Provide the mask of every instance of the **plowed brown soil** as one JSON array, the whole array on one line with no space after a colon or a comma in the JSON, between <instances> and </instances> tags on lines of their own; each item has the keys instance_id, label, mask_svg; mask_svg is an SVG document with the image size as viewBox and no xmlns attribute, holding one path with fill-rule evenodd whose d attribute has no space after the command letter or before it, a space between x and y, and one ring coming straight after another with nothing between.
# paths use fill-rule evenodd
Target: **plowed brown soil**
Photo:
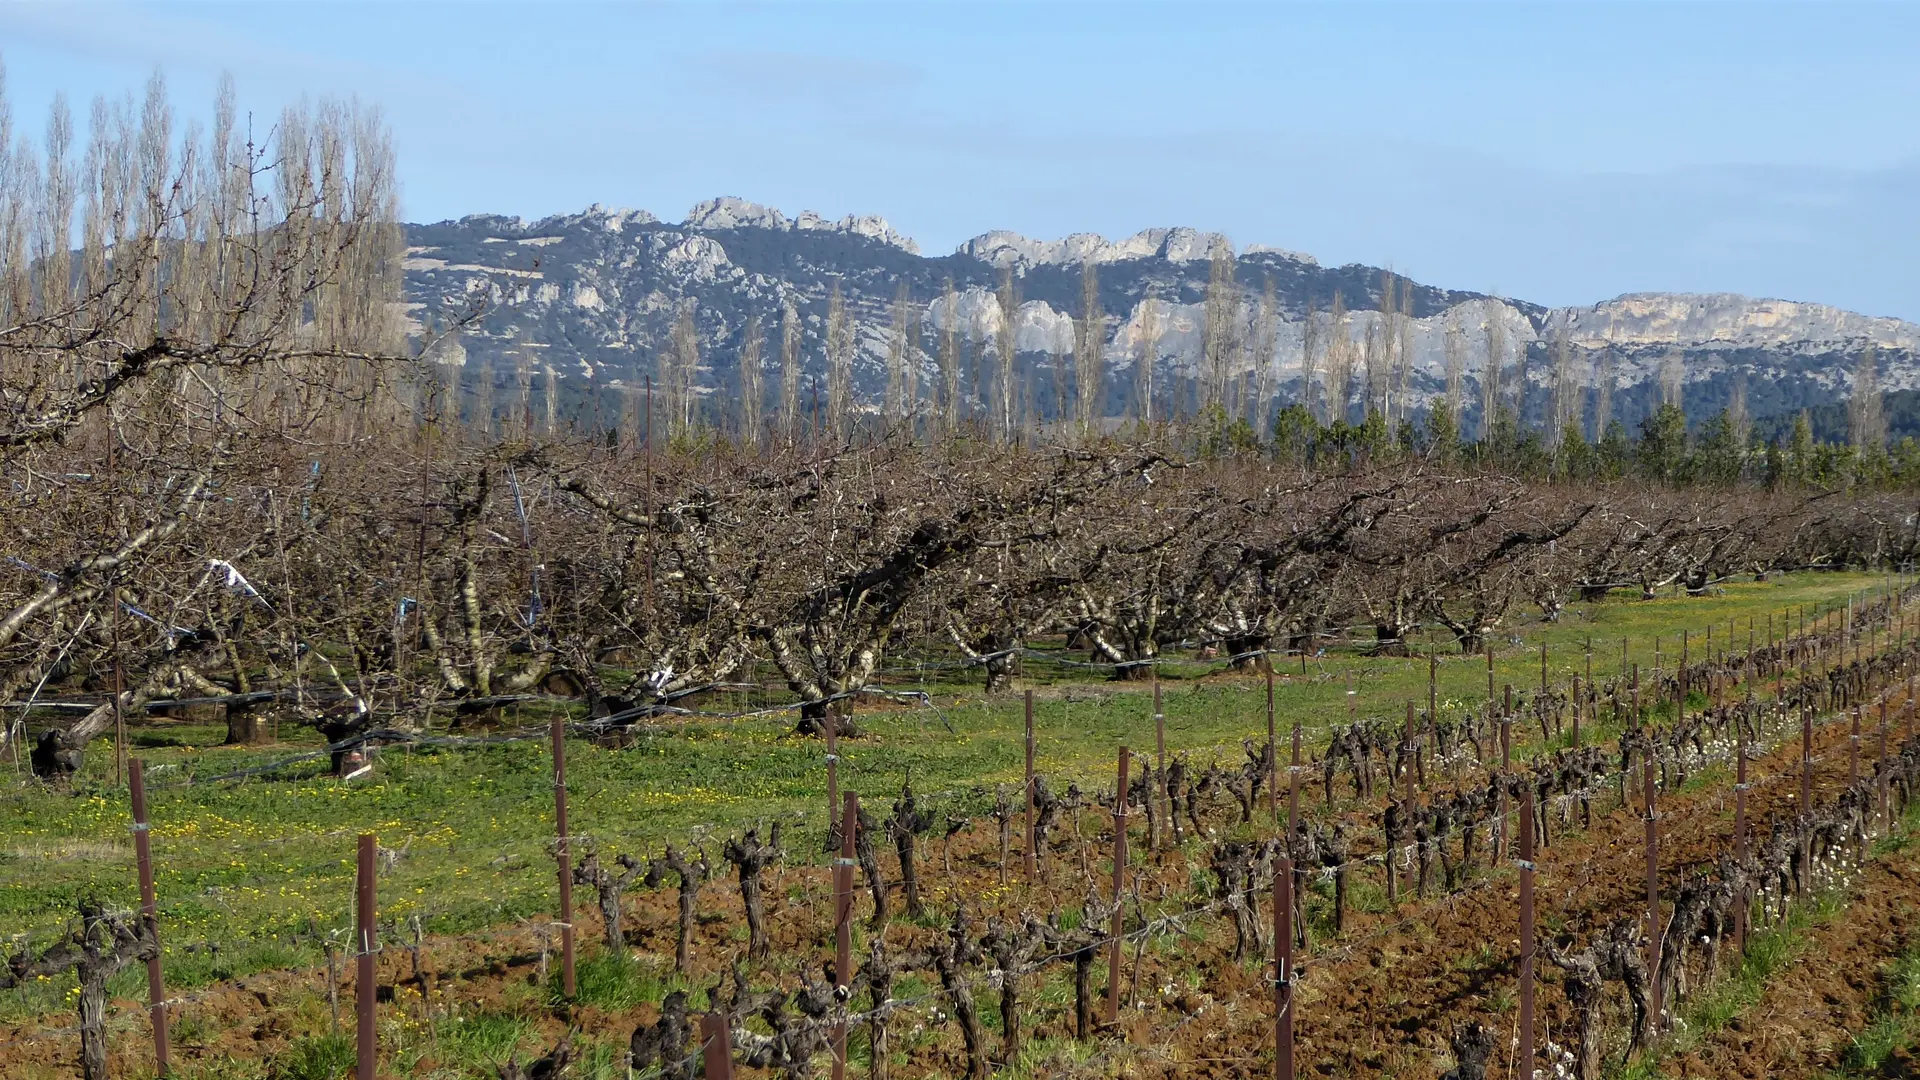
<instances>
[{"instance_id":1,"label":"plowed brown soil","mask_svg":"<svg viewBox=\"0 0 1920 1080\"><path fill-rule=\"evenodd\" d=\"M1309 949L1297 1002L1300 1075L1430 1077L1449 1069L1448 1034L1470 1020L1496 1028L1504 1054L1513 1029L1518 928L1515 880L1507 868L1450 896L1403 900L1396 911L1350 915L1347 933ZM1670 1073L1691 1076L1791 1076L1830 1065L1868 1014L1878 966L1908 938L1920 899L1920 854L1910 849L1871 864L1853 884L1845 916L1813 930L1800 960L1773 982L1759 1006L1666 1065ZM1122 1012L1126 1046L1110 1046L1077 1074L1226 1078L1258 1074L1272 1067L1272 1009L1268 965L1231 960L1232 930L1217 910L1166 923L1124 975L1135 1007ZM407 949L390 945L379 959L379 979L394 1000L381 1006L384 1024L420 1047L409 1068L421 1074L439 1065L422 1013L512 1012L535 1019L549 1041L571 1028L623 1045L636 1025L654 1019L653 1006L616 1010L551 1006L529 988L540 962L541 939L530 927L428 939L420 955L431 989L423 1005ZM1644 909L1641 807L1608 794L1596 799L1590 829L1566 833L1556 818L1550 845L1538 853L1541 936L1577 938ZM998 832L986 821L954 838L950 854L935 837L922 846L922 880L940 911L963 899L981 931L987 916L1075 909L1093 886L1104 892L1109 834L1102 811L1083 814L1086 844L1054 852L1037 886L1019 883L1018 827L1010 883L1002 886ZM210 1034L175 1051L178 1062L263 1061L328 1024L324 969L265 973L193 993L185 1007ZM832 953L826 868L797 853L767 876L774 958L754 982L791 988L801 967L815 970ZM1667 889L1732 849L1732 783L1724 779L1660 799L1661 877ZM739 892L716 853L715 878L702 892L690 984L703 991L742 948ZM10 1077L73 1074L78 1050L69 1015L0 1028L0 1073ZM1797 809L1800 746L1794 738L1753 765L1748 817L1754 838ZM1148 857L1140 868L1140 893L1151 912L1195 906L1191 880L1207 860L1204 844ZM948 1003L934 996L895 1019L896 1031L923 1023L934 1035L914 1048L905 1076L962 1076L966 1061L952 1024L934 1015ZM630 949L672 963L675 929L674 891L635 888L628 900ZM1067 1037L1073 1024L1073 1001L1034 992L1069 975L1066 964L1029 976L1023 1019L1031 1037ZM115 1002L115 1075L144 1075L151 1069L144 1014L136 1001ZM1816 728L1815 800L1832 797L1848 779L1846 724ZM1555 1039L1567 1022L1556 973L1541 963L1541 1042ZM897 913L886 940L900 954L937 939L940 926L911 924ZM582 953L597 951L600 927L585 911L577 917ZM998 998L979 971L975 994L983 1014L992 1014ZM349 975L340 988L341 1022L350 1031L354 987ZM1348 811L1355 824L1376 821L1377 801ZM1238 815L1223 797L1213 817L1225 829ZM1056 1063L1033 1068L1036 1075L1067 1073ZM1377 866L1353 873L1378 882ZM882 864L897 873L890 849Z\"/></svg>"}]
</instances>

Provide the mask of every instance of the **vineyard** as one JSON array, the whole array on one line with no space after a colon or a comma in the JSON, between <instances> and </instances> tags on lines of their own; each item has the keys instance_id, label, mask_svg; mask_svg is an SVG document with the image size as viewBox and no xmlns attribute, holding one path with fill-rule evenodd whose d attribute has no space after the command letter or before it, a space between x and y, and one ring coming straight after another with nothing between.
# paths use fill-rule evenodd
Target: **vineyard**
<instances>
[{"instance_id":1,"label":"vineyard","mask_svg":"<svg viewBox=\"0 0 1920 1080\"><path fill-rule=\"evenodd\" d=\"M153 932L135 916L124 794L110 759L86 763L65 794L16 789L17 841L4 867L21 923L6 1005L8 1075L65 1075L89 1052L104 1075L149 1075L156 1052L141 961L163 958L170 1063L177 1075L337 1076L354 1065L356 1012L364 1008L382 1072L397 1075L751 1075L1274 1075L1286 1043L1293 1074L1517 1076L1525 1012L1542 1076L1794 1074L1842 1064L1831 1015L1781 1037L1742 1032L1746 1009L1814 969L1790 960L1814 941L1848 937L1854 982L1839 1031L1867 1026L1873 969L1898 956L1911 780L1920 766L1908 670L1919 655L1903 580L1801 574L1693 599L1597 604L1479 656L1377 656L1341 647L1244 671L1228 657L1163 664L1162 679L1104 683L1043 649L1029 661L1028 736L1017 700L925 680L925 700L887 703L823 715L825 738L797 736L742 688L735 708L687 710L671 731L627 732L530 700L486 731L357 742L371 776L333 777L336 746L188 750L225 732L192 715L138 724L159 897ZM571 817L556 836L553 748L566 748ZM375 878L368 949L356 948L355 878ZM572 917L558 916L556 857L566 864ZM1535 950L1523 950L1522 890L1531 894ZM1276 985L1276 942L1290 947L1292 979ZM74 895L109 898L67 925ZM648 756L648 788L619 790ZM992 750L941 758L957 742ZM482 801L487 821L453 807Z\"/></svg>"},{"instance_id":2,"label":"vineyard","mask_svg":"<svg viewBox=\"0 0 1920 1080\"><path fill-rule=\"evenodd\" d=\"M178 122L158 74L141 104L97 98L81 152L66 99L54 95L44 140L18 139L0 86L0 1076L286 1080L818 1077L1700 1077L1913 1075L1920 1036L1920 940L1916 933L1920 521L1913 440L1889 448L1871 339L1847 387L1852 447L1818 447L1803 415L1787 445L1754 440L1742 383L1718 418L1690 427L1681 392L1735 352L1660 361L1658 406L1633 436L1615 410L1612 329L1588 400L1568 333L1483 296L1447 309L1444 391L1416 372L1416 289L1405 277L1335 274L1380 309L1357 321L1342 290L1251 294L1228 245L1210 242L1204 282L1108 279L1141 293L1139 336L1115 353L1094 260L1079 266L1080 315L1059 320L1042 395L1014 269L964 295L995 310L993 335L962 334L953 280L935 306L906 279L788 281L788 265L733 279L756 303L723 370L692 297L529 284L573 257L560 236L514 239L513 267L423 259L400 224L393 140L374 107L324 99L255 123L224 83L207 124ZM613 367L518 323L534 300L608 315ZM401 291L408 272L472 275L428 307ZM658 257L699 279L720 247L704 234ZM1465 434L1468 333L1484 338L1475 441ZM1197 364L1168 370L1160 333L1196 336ZM1279 379L1281 323L1301 327L1298 378ZM1531 424L1550 358L1548 426ZM478 361L511 339L515 371Z\"/></svg>"}]
</instances>

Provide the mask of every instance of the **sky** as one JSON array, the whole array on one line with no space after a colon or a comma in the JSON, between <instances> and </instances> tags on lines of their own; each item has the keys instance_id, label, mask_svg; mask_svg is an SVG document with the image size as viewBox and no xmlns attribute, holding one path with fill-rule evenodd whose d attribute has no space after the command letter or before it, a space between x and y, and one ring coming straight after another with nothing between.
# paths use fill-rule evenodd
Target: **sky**
<instances>
[{"instance_id":1,"label":"sky","mask_svg":"<svg viewBox=\"0 0 1920 1080\"><path fill-rule=\"evenodd\" d=\"M1920 321L1920 4L1839 5L1558 3L1456 4L781 3L43 4L0 0L0 46L18 125L37 131L56 92L65 92L82 118L93 95L134 93L159 68L183 116L208 116L218 77L228 71L261 129L291 100L353 95L382 107L396 139L406 217L423 222L483 212L536 217L602 203L680 220L695 201L724 193L798 212L878 214L935 254L993 228L1044 238L1182 224L1311 254L1328 264L1389 265L1423 282L1562 306L1638 291L1732 292L1810 301Z\"/></svg>"}]
</instances>

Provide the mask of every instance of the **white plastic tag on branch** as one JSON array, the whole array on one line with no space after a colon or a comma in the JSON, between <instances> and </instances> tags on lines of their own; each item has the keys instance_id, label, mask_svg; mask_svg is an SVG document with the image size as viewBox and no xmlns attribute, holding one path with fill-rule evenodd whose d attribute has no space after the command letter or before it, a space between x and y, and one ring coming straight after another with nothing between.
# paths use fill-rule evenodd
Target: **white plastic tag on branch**
<instances>
[{"instance_id":1,"label":"white plastic tag on branch","mask_svg":"<svg viewBox=\"0 0 1920 1080\"><path fill-rule=\"evenodd\" d=\"M223 559L209 559L208 563L210 570L225 571L225 585L229 590L239 592L259 602L271 611L271 606L234 565Z\"/></svg>"}]
</instances>

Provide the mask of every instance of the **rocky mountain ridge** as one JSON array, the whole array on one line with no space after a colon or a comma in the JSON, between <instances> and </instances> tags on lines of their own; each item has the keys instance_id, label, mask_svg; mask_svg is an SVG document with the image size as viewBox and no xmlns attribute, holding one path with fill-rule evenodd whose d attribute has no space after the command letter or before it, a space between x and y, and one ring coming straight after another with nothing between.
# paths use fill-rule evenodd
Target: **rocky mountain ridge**
<instances>
[{"instance_id":1,"label":"rocky mountain ridge","mask_svg":"<svg viewBox=\"0 0 1920 1080\"><path fill-rule=\"evenodd\" d=\"M1170 380L1194 375L1203 358L1210 263L1215 250L1229 251L1239 296L1230 317L1241 371L1265 361L1279 396L1297 393L1310 315L1320 350L1342 333L1356 357L1373 337L1407 342L1407 392L1423 400L1443 390L1450 339L1467 377L1471 402L1490 347L1500 349L1503 380L1525 374L1529 417L1545 410L1557 340L1564 337L1577 384L1592 387L1607 365L1615 372L1618 416L1632 424L1651 404L1659 370L1678 354L1690 413L1709 416L1742 382L1755 416L1833 402L1846 394L1859 353L1871 344L1879 353L1880 384L1889 389L1920 387L1920 326L1819 304L1718 294L1629 294L1588 306L1561 308L1423 285L1368 266L1323 267L1309 255L1254 244L1233 251L1222 236L1184 228L1152 228L1118 240L1082 233L1047 242L999 230L970 239L951 255L930 257L878 216L797 216L730 196L698 202L678 224L642 211L594 207L533 222L489 214L407 228L406 285L416 330L436 330L477 303L483 314L435 352L439 360L504 377L519 368L607 387L633 387L653 371L676 316L691 303L701 345L700 393L723 400L737 388L737 355L750 317L772 330L788 303L802 316L802 366L813 378L823 374L826 299L838 284L852 318L857 396L871 402L884 384L896 295L903 286L921 334L910 353L928 385L940 332L953 325L972 351L991 351L1005 316L997 291L1010 271L1022 300L1013 316L1021 366L1035 374L1072 350L1086 264L1096 272L1109 386L1102 408L1117 415L1143 357L1147 299L1159 332L1151 363ZM1276 307L1269 333L1259 313L1269 287ZM1349 313L1338 327L1330 319L1337 297ZM1392 327L1381 306L1387 289L1394 290Z\"/></svg>"}]
</instances>

